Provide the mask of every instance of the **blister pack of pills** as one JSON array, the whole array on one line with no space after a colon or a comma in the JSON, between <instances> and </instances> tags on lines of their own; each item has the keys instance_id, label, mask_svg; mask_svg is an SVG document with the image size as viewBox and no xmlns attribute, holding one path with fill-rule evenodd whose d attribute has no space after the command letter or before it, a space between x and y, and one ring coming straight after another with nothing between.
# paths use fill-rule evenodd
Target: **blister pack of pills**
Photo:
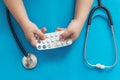
<instances>
[{"instance_id":1,"label":"blister pack of pills","mask_svg":"<svg viewBox=\"0 0 120 80\"><path fill-rule=\"evenodd\" d=\"M36 46L37 50L44 50L51 49L58 48L70 45L72 44L72 39L69 38L65 40L60 40L60 35L65 31L59 31L55 32L49 33L44 34L46 35L46 39L45 40L41 40L38 38L37 37L36 44L37 42Z\"/></svg>"}]
</instances>

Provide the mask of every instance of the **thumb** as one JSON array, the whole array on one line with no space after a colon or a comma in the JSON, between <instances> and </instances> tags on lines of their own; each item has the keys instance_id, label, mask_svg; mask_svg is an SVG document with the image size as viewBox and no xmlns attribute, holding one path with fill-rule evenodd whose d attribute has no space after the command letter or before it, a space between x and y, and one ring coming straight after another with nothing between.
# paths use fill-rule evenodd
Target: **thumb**
<instances>
[{"instance_id":1,"label":"thumb","mask_svg":"<svg viewBox=\"0 0 120 80\"><path fill-rule=\"evenodd\" d=\"M67 29L66 28L65 32L62 33L60 37L60 39L65 39L71 36L71 32Z\"/></svg>"},{"instance_id":2,"label":"thumb","mask_svg":"<svg viewBox=\"0 0 120 80\"><path fill-rule=\"evenodd\" d=\"M44 36L43 32L40 32L42 31L38 29L35 31L35 35L36 33L40 39L45 39L45 34Z\"/></svg>"},{"instance_id":3,"label":"thumb","mask_svg":"<svg viewBox=\"0 0 120 80\"><path fill-rule=\"evenodd\" d=\"M41 30L44 34L47 30L44 26Z\"/></svg>"}]
</instances>

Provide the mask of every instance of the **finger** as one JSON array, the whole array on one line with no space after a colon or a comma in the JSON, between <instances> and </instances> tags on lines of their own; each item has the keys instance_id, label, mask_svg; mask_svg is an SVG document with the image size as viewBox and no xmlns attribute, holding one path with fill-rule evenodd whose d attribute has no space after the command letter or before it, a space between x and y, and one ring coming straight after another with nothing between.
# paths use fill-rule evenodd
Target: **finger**
<instances>
[{"instance_id":1,"label":"finger","mask_svg":"<svg viewBox=\"0 0 120 80\"><path fill-rule=\"evenodd\" d=\"M41 30L44 34L47 30L45 27L41 29Z\"/></svg>"},{"instance_id":2,"label":"finger","mask_svg":"<svg viewBox=\"0 0 120 80\"><path fill-rule=\"evenodd\" d=\"M61 31L65 30L65 28L57 28L56 31Z\"/></svg>"},{"instance_id":3,"label":"finger","mask_svg":"<svg viewBox=\"0 0 120 80\"><path fill-rule=\"evenodd\" d=\"M37 30L36 29L35 34L39 35L37 36L41 38L39 39L43 39L42 40L46 38L46 36L39 30Z\"/></svg>"},{"instance_id":4,"label":"finger","mask_svg":"<svg viewBox=\"0 0 120 80\"><path fill-rule=\"evenodd\" d=\"M34 36L32 35L30 39L31 40L29 40L33 47L36 47L36 40Z\"/></svg>"},{"instance_id":5,"label":"finger","mask_svg":"<svg viewBox=\"0 0 120 80\"><path fill-rule=\"evenodd\" d=\"M55 30L62 31L60 30L65 30L65 28L58 28Z\"/></svg>"},{"instance_id":6,"label":"finger","mask_svg":"<svg viewBox=\"0 0 120 80\"><path fill-rule=\"evenodd\" d=\"M66 30L65 31L65 32L60 35L60 39L65 39L71 36L72 34L70 31Z\"/></svg>"},{"instance_id":7,"label":"finger","mask_svg":"<svg viewBox=\"0 0 120 80\"><path fill-rule=\"evenodd\" d=\"M76 40L78 36L74 34L71 36L72 41L75 41Z\"/></svg>"}]
</instances>

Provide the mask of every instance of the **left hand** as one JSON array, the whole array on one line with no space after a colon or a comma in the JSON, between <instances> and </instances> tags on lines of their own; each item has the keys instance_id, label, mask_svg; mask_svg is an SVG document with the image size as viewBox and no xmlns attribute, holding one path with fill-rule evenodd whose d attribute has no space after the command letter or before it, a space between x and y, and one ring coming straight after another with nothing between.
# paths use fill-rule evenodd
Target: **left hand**
<instances>
[{"instance_id":1,"label":"left hand","mask_svg":"<svg viewBox=\"0 0 120 80\"><path fill-rule=\"evenodd\" d=\"M80 24L80 22L76 20L72 20L68 26L68 28L67 29L63 28L57 28L56 31L60 31L65 30L65 32L61 34L60 39L65 40L63 39L71 38L73 41L77 39L81 31L82 27Z\"/></svg>"}]
</instances>

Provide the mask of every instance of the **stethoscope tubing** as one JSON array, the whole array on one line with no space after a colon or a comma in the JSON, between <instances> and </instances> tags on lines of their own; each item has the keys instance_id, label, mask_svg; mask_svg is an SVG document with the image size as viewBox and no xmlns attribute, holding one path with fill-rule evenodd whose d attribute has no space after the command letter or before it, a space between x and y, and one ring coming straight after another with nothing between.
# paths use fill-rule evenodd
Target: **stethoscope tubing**
<instances>
[{"instance_id":1,"label":"stethoscope tubing","mask_svg":"<svg viewBox=\"0 0 120 80\"><path fill-rule=\"evenodd\" d=\"M89 31L92 21L92 18L95 11L99 9L103 9L106 13L108 17L109 24L111 29L113 39L115 52L116 53L115 56L116 54L115 59L112 65L107 66L105 65L101 65L105 67L103 69L107 68L111 68L115 66L117 64L118 58L118 51L116 41L114 30L112 18L110 13L108 9L104 6L102 6L101 1L102 0L98 0L98 6L94 7L91 11L89 16L88 19L87 27L85 40L84 47L84 59L87 65L94 67L97 67L97 64L93 64L89 63L89 62L86 56L87 56L86 51L87 47L87 43L88 39ZM100 65L102 64L97 63ZM98 66L98 68L99 68L99 67Z\"/></svg>"},{"instance_id":2,"label":"stethoscope tubing","mask_svg":"<svg viewBox=\"0 0 120 80\"><path fill-rule=\"evenodd\" d=\"M27 51L25 50L18 37L15 31L12 23L10 17L10 13L8 9L6 9L6 13L9 26L15 40L23 54L23 55L27 57L28 55Z\"/></svg>"}]
</instances>

